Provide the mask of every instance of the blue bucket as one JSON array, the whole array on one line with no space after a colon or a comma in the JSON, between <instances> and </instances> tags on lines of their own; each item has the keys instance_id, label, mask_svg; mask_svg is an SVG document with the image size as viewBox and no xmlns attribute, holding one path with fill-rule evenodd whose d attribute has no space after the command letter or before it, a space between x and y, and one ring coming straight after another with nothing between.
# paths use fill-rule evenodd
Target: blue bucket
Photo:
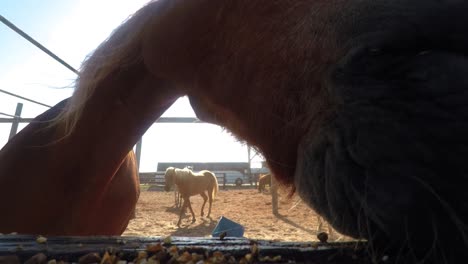
<instances>
[{"instance_id":1,"label":"blue bucket","mask_svg":"<svg viewBox=\"0 0 468 264\"><path fill-rule=\"evenodd\" d=\"M219 219L219 220L216 226L213 230L212 233L212 237L220 237L220 235L224 232L225 232L227 237L243 237L244 233L244 227L241 225L223 216Z\"/></svg>"}]
</instances>

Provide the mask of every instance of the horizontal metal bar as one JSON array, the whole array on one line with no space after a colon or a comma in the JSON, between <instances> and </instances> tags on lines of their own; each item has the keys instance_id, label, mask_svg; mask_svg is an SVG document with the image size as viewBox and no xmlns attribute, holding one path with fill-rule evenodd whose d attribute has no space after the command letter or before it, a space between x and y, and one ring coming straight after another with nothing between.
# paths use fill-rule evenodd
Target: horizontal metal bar
<instances>
[{"instance_id":1,"label":"horizontal metal bar","mask_svg":"<svg viewBox=\"0 0 468 264\"><path fill-rule=\"evenodd\" d=\"M0 123L11 123L17 120L18 122L23 123L28 123L32 121L34 119L32 118L17 118L19 119L15 118L0 118Z\"/></svg>"},{"instance_id":2,"label":"horizontal metal bar","mask_svg":"<svg viewBox=\"0 0 468 264\"><path fill-rule=\"evenodd\" d=\"M7 116L13 118L14 118L18 116L8 114L6 113L0 112L0 115Z\"/></svg>"},{"instance_id":3,"label":"horizontal metal bar","mask_svg":"<svg viewBox=\"0 0 468 264\"><path fill-rule=\"evenodd\" d=\"M204 122L198 119L199 118L189 117L161 117L155 122L158 123L202 123Z\"/></svg>"},{"instance_id":4,"label":"horizontal metal bar","mask_svg":"<svg viewBox=\"0 0 468 264\"><path fill-rule=\"evenodd\" d=\"M47 54L67 68L78 75L79 75L79 72L70 65L63 60L45 47L26 33L20 29L6 18L0 15L0 22L4 23L4 24L17 33Z\"/></svg>"},{"instance_id":5,"label":"horizontal metal bar","mask_svg":"<svg viewBox=\"0 0 468 264\"><path fill-rule=\"evenodd\" d=\"M155 121L155 123L203 123L205 122L199 120L199 119L191 117L162 117ZM0 123L11 123L17 119L15 118L0 118ZM33 118L18 118L17 121L21 123L29 123L33 121Z\"/></svg>"},{"instance_id":6,"label":"horizontal metal bar","mask_svg":"<svg viewBox=\"0 0 468 264\"><path fill-rule=\"evenodd\" d=\"M30 99L27 98L10 92L6 91L2 89L0 89L0 92L7 94L14 97L19 98L23 100L37 104L43 106L50 108L53 106L51 106L46 104Z\"/></svg>"}]
</instances>

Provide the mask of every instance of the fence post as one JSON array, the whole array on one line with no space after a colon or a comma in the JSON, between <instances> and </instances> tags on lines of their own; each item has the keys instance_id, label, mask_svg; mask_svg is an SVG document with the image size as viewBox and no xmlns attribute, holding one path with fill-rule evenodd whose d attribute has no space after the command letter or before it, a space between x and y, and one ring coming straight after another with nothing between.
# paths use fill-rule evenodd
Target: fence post
<instances>
[{"instance_id":1,"label":"fence post","mask_svg":"<svg viewBox=\"0 0 468 264\"><path fill-rule=\"evenodd\" d=\"M227 174L223 173L223 189L226 190L226 175Z\"/></svg>"},{"instance_id":2,"label":"fence post","mask_svg":"<svg viewBox=\"0 0 468 264\"><path fill-rule=\"evenodd\" d=\"M253 185L253 181L251 169L251 159L252 161L251 153L251 149L250 145L247 145L248 155L248 164L247 173L249 177L250 184L251 186Z\"/></svg>"},{"instance_id":3,"label":"fence post","mask_svg":"<svg viewBox=\"0 0 468 264\"><path fill-rule=\"evenodd\" d=\"M10 132L9 139L10 139L15 136L17 132L20 119L22 111L23 104L21 103L17 103L16 109L15 112L15 116L13 119Z\"/></svg>"},{"instance_id":4,"label":"fence post","mask_svg":"<svg viewBox=\"0 0 468 264\"><path fill-rule=\"evenodd\" d=\"M135 154L137 162L137 166L139 172L140 170L140 164L141 156L142 142L142 138L140 138L140 139L137 143L136 145Z\"/></svg>"},{"instance_id":5,"label":"fence post","mask_svg":"<svg viewBox=\"0 0 468 264\"><path fill-rule=\"evenodd\" d=\"M275 178L272 174L271 181L271 185L270 189L272 197L272 211L274 215L278 215L278 198L277 183Z\"/></svg>"}]
</instances>

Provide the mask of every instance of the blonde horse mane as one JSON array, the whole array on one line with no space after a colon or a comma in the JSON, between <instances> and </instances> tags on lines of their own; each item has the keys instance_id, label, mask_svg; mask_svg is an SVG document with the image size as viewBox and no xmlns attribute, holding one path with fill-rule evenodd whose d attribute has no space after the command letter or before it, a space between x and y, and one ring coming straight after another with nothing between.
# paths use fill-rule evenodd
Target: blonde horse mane
<instances>
[{"instance_id":1,"label":"blonde horse mane","mask_svg":"<svg viewBox=\"0 0 468 264\"><path fill-rule=\"evenodd\" d=\"M151 18L155 8L157 8L156 1L152 1L142 8L123 22L119 27L112 32L108 39L103 42L98 48L87 57L81 66L79 76L75 83L75 91L64 109L54 120L53 125L60 124L64 131L65 136L69 135L74 129L83 111L84 105L103 80L113 73L117 72L123 68L130 67L142 61L141 52L139 45L146 29L145 25ZM151 9L148 7L154 5Z\"/></svg>"}]
</instances>

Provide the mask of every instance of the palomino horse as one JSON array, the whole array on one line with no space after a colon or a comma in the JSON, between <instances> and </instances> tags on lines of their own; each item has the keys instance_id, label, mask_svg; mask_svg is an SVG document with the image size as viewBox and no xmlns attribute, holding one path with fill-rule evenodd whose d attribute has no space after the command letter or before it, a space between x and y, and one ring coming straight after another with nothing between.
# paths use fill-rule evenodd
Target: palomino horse
<instances>
[{"instance_id":1,"label":"palomino horse","mask_svg":"<svg viewBox=\"0 0 468 264\"><path fill-rule=\"evenodd\" d=\"M107 187L129 151L150 125L180 96L187 94L196 114L202 120L223 126L261 152L278 182L290 187L340 232L350 236L367 239L374 255L387 251L397 255L402 262L454 262L468 257L468 193L465 189L468 183L468 111L466 105L468 98L468 1L394 0L256 0L161 0L151 2L136 13L112 33L83 64L73 97L53 125L56 132L49 140L35 141L24 136L18 141L46 144L60 140L45 152L34 148L16 148L14 142L1 153L0 210L8 213L34 207L31 215L46 215L41 210L55 215L37 218L49 225L26 222L5 226L37 231L50 230L51 226L83 215L91 226L95 218L86 217L97 210L95 201ZM42 187L62 181L64 188L43 193L36 185L29 185L32 179ZM53 202L60 199L73 202L66 220L63 215L65 202ZM7 221L18 222L25 213L13 213Z\"/></svg>"},{"instance_id":2,"label":"palomino horse","mask_svg":"<svg viewBox=\"0 0 468 264\"><path fill-rule=\"evenodd\" d=\"M183 200L183 204L181 208L177 226L180 226L182 217L187 207L188 207L192 215L192 223L196 221L194 212L191 206L190 197L198 194L202 196L203 200L203 204L201 208L201 216L204 216L204 208L208 199L209 207L207 217L209 217L211 213L212 203L214 198L219 190L218 182L216 176L211 172L207 170L203 170L197 173L192 172L189 168L179 169L171 167L166 169L165 178L165 191L169 191L174 185L176 185Z\"/></svg>"},{"instance_id":3,"label":"palomino horse","mask_svg":"<svg viewBox=\"0 0 468 264\"><path fill-rule=\"evenodd\" d=\"M269 185L271 188L271 174L264 174L259 177L258 186L258 191L261 192L265 191L266 189L266 185Z\"/></svg>"},{"instance_id":4,"label":"palomino horse","mask_svg":"<svg viewBox=\"0 0 468 264\"><path fill-rule=\"evenodd\" d=\"M130 219L134 215L136 203L140 193L139 179L136 161L133 150L126 154L115 171L110 171L103 174L95 175L91 170L97 167L101 159L106 160L108 153L87 153L80 150L78 142L67 142L77 149L69 149L63 146L57 128L50 126L51 120L59 114L67 101L63 101L36 118L13 138L7 144L0 152L0 211L4 215L0 219L0 232L5 233L12 232L51 235L119 235L124 232ZM97 176L107 179L107 182L99 182ZM83 141L82 147L89 146Z\"/></svg>"}]
</instances>

